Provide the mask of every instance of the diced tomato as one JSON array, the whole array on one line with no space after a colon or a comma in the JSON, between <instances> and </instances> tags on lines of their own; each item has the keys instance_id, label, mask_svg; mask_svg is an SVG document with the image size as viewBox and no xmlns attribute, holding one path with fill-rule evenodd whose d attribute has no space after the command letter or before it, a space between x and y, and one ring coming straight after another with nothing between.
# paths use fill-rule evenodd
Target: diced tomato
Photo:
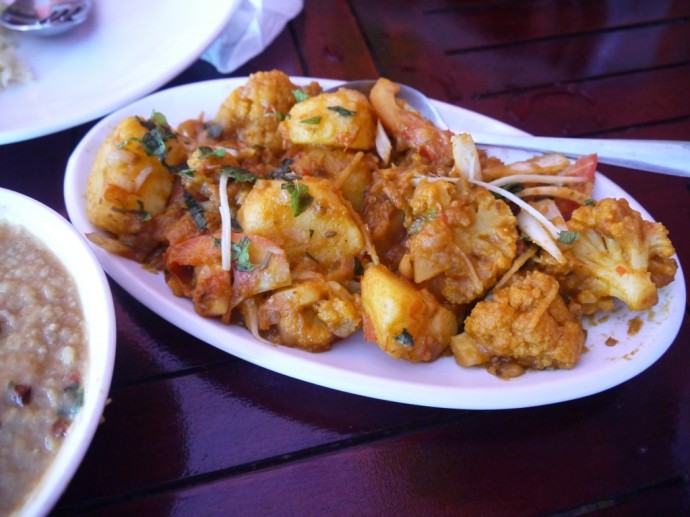
<instances>
[{"instance_id":1,"label":"diced tomato","mask_svg":"<svg viewBox=\"0 0 690 517\"><path fill-rule=\"evenodd\" d=\"M588 180L584 183L571 186L589 195L593 189L595 175L598 159L596 154L590 154L579 158L572 164L562 171L559 175L571 177L583 177ZM580 206L576 202L560 198L555 201L565 220L569 220L574 210Z\"/></svg>"}]
</instances>

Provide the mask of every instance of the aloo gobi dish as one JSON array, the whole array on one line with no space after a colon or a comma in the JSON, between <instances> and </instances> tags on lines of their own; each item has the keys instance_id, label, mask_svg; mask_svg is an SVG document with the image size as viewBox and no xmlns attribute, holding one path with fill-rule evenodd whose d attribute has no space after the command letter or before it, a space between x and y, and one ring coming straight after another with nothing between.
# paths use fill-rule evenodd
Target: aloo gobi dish
<instances>
[{"instance_id":1,"label":"aloo gobi dish","mask_svg":"<svg viewBox=\"0 0 690 517\"><path fill-rule=\"evenodd\" d=\"M97 245L161 273L174 295L189 298L198 315L244 326L260 341L323 353L357 331L393 358L422 363L452 354L460 367L482 367L504 379L532 370L575 368L587 344L584 318L621 308L631 311L647 310L658 302L658 290L672 282L678 266L664 225L646 220L624 199L592 199L597 155L572 160L554 152L507 164L476 147L470 134L439 129L396 97L398 86L381 77L368 95L343 88L329 94L316 82L300 86L280 71L258 72L227 96L213 117L200 116L171 127L164 114L155 111L123 119L101 145L87 183L87 215L98 231L88 236Z\"/></svg>"}]
</instances>

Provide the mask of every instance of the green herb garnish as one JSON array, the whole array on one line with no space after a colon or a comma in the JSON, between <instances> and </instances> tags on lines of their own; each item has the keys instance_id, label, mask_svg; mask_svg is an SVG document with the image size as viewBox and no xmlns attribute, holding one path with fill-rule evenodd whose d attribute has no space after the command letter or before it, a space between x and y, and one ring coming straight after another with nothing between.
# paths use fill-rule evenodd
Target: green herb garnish
<instances>
[{"instance_id":1,"label":"green herb garnish","mask_svg":"<svg viewBox=\"0 0 690 517\"><path fill-rule=\"evenodd\" d=\"M166 157L166 146L165 142L169 139L176 137L169 126L164 115L158 112L154 111L149 119L144 119L137 116L136 118L139 122L147 131L141 138L135 137L128 138L119 144L117 148L122 148L132 141L140 143L148 156L155 156L164 162Z\"/></svg>"},{"instance_id":2,"label":"green herb garnish","mask_svg":"<svg viewBox=\"0 0 690 517\"><path fill-rule=\"evenodd\" d=\"M185 204L189 212L197 227L201 230L205 230L207 227L207 222L201 204L186 190L183 191L183 196Z\"/></svg>"},{"instance_id":3,"label":"green herb garnish","mask_svg":"<svg viewBox=\"0 0 690 517\"><path fill-rule=\"evenodd\" d=\"M169 171L174 174L181 176L188 177L193 177L197 169L191 168L188 166L187 162L183 162L177 165L169 167Z\"/></svg>"},{"instance_id":4,"label":"green herb garnish","mask_svg":"<svg viewBox=\"0 0 690 517\"><path fill-rule=\"evenodd\" d=\"M227 153L227 149L222 147L215 148L215 149L209 146L200 146L198 149L201 158L204 159L210 157L214 157L221 158L225 157Z\"/></svg>"},{"instance_id":5,"label":"green herb garnish","mask_svg":"<svg viewBox=\"0 0 690 517\"><path fill-rule=\"evenodd\" d=\"M558 242L565 244L571 244L577 240L579 236L579 232L575 231L561 231L558 236Z\"/></svg>"},{"instance_id":6,"label":"green herb garnish","mask_svg":"<svg viewBox=\"0 0 690 517\"><path fill-rule=\"evenodd\" d=\"M313 196L309 192L308 186L304 184L290 181L281 185L282 189L287 190L291 197L290 201L294 217L296 217L306 210L313 200Z\"/></svg>"},{"instance_id":7,"label":"green herb garnish","mask_svg":"<svg viewBox=\"0 0 690 517\"><path fill-rule=\"evenodd\" d=\"M63 392L70 398L72 402L70 408L66 408L65 414L61 416L69 416L74 417L80 410L83 406L84 398L84 389L77 381L63 388Z\"/></svg>"},{"instance_id":8,"label":"green herb garnish","mask_svg":"<svg viewBox=\"0 0 690 517\"><path fill-rule=\"evenodd\" d=\"M257 180L257 176L249 170L240 167L230 166L224 166L220 168L220 173L228 176L232 180L238 183L253 183Z\"/></svg>"},{"instance_id":9,"label":"green herb garnish","mask_svg":"<svg viewBox=\"0 0 690 517\"><path fill-rule=\"evenodd\" d=\"M298 103L308 99L310 98L309 95L300 89L293 89L292 92L295 98Z\"/></svg>"},{"instance_id":10,"label":"green herb garnish","mask_svg":"<svg viewBox=\"0 0 690 517\"><path fill-rule=\"evenodd\" d=\"M252 271L255 267L255 265L251 263L249 255L249 247L251 243L250 239L245 236L238 242L232 244L231 248L233 259L236 264L236 270L246 272Z\"/></svg>"},{"instance_id":11,"label":"green herb garnish","mask_svg":"<svg viewBox=\"0 0 690 517\"><path fill-rule=\"evenodd\" d=\"M414 347L415 344L413 336L406 330L408 329L404 329L399 335L394 337L395 341L407 347Z\"/></svg>"},{"instance_id":12,"label":"green herb garnish","mask_svg":"<svg viewBox=\"0 0 690 517\"><path fill-rule=\"evenodd\" d=\"M112 210L119 213L136 215L143 223L152 219L152 215L144 209L144 204L142 200L137 200L138 209L134 209L126 210L115 207L112 207Z\"/></svg>"},{"instance_id":13,"label":"green herb garnish","mask_svg":"<svg viewBox=\"0 0 690 517\"><path fill-rule=\"evenodd\" d=\"M347 117L351 117L355 115L357 113L354 111L352 111L340 106L332 106L327 108L328 109L337 113L342 116Z\"/></svg>"},{"instance_id":14,"label":"green herb garnish","mask_svg":"<svg viewBox=\"0 0 690 517\"><path fill-rule=\"evenodd\" d=\"M320 116L314 116L299 121L303 124L316 125L320 124L322 117Z\"/></svg>"}]
</instances>

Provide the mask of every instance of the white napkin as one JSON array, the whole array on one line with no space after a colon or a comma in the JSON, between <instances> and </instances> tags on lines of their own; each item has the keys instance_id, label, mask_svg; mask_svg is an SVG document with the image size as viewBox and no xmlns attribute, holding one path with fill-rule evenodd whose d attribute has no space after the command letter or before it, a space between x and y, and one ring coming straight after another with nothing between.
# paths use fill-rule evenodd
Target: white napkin
<instances>
[{"instance_id":1,"label":"white napkin","mask_svg":"<svg viewBox=\"0 0 690 517\"><path fill-rule=\"evenodd\" d=\"M228 23L219 36L203 54L201 58L212 64L221 73L229 73L238 68L264 50L284 28L286 24L303 9L303 0L241 0L237 9L232 15Z\"/></svg>"}]
</instances>

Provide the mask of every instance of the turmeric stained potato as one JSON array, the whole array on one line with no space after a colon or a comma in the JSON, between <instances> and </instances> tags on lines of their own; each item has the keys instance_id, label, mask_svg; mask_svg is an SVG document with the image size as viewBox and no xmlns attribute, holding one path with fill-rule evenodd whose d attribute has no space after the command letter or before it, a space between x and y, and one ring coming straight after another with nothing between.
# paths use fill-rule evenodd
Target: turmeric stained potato
<instances>
[{"instance_id":1,"label":"turmeric stained potato","mask_svg":"<svg viewBox=\"0 0 690 517\"><path fill-rule=\"evenodd\" d=\"M152 146L141 142L143 138L156 123L136 117L129 117L121 121L99 149L87 184L87 214L92 223L99 228L116 235L134 233L140 230L144 222L164 211L171 193L175 179L161 160L163 156L166 165L173 166L186 161L186 153L181 143L174 137L156 143L163 147L152 151ZM158 124L162 131L166 130L165 125Z\"/></svg>"},{"instance_id":2,"label":"turmeric stained potato","mask_svg":"<svg viewBox=\"0 0 690 517\"><path fill-rule=\"evenodd\" d=\"M415 362L435 360L449 345L451 337L457 332L457 320L454 313L440 304L429 292L396 275L383 266L372 266L365 271L361 284L361 295L364 318L365 337L370 341L377 342L382 349L392 356L409 360Z\"/></svg>"},{"instance_id":3,"label":"turmeric stained potato","mask_svg":"<svg viewBox=\"0 0 690 517\"><path fill-rule=\"evenodd\" d=\"M339 264L345 257L351 259L363 252L365 245L364 237L351 211L339 192L330 181L321 178L305 177L293 182L278 180L258 180L238 211L238 220L245 233L258 235L269 239L285 249L290 260L296 260L307 255L325 268Z\"/></svg>"},{"instance_id":4,"label":"turmeric stained potato","mask_svg":"<svg viewBox=\"0 0 690 517\"><path fill-rule=\"evenodd\" d=\"M290 111L288 117L281 124L280 128L284 138L294 144L316 144L356 150L370 150L374 148L376 135L376 119L368 99L361 93L355 90L341 89L336 92L330 93L323 93L317 96L306 99L294 105Z\"/></svg>"}]
</instances>

